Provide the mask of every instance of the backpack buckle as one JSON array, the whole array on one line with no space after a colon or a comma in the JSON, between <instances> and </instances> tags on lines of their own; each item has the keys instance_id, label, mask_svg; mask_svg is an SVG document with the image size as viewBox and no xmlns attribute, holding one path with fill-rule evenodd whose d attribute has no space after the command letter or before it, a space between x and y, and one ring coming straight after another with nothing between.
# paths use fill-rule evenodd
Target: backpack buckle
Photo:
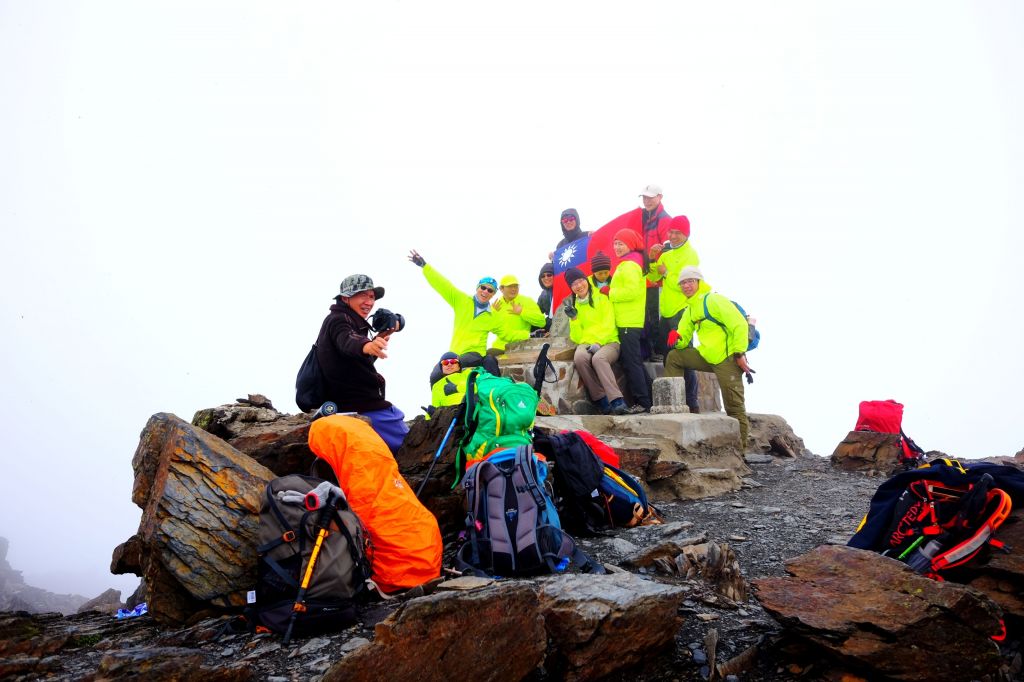
<instances>
[{"instance_id":1,"label":"backpack buckle","mask_svg":"<svg viewBox=\"0 0 1024 682\"><path fill-rule=\"evenodd\" d=\"M282 534L281 538L284 542L289 543L293 542L296 538L296 533L292 530L288 530Z\"/></svg>"}]
</instances>

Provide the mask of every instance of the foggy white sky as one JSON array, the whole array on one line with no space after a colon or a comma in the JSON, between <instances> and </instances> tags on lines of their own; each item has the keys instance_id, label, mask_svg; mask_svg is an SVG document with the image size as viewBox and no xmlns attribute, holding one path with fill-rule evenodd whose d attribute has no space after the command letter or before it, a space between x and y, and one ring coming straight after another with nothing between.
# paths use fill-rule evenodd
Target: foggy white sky
<instances>
[{"instance_id":1,"label":"foggy white sky","mask_svg":"<svg viewBox=\"0 0 1024 682\"><path fill-rule=\"evenodd\" d=\"M294 411L293 377L343 276L363 271L388 290L383 303L409 320L379 368L388 380L388 397L411 416L429 400L428 372L450 337L450 312L404 256L412 247L468 291L481 275L517 274L532 297L540 265L557 240L559 211L575 206L588 230L636 206L643 185L661 183L669 213L689 215L706 278L758 318L764 341L750 359L758 374L747 394L750 411L782 414L813 451L827 456L854 424L859 400L895 398L907 404L904 427L922 446L962 457L1010 455L1024 446L1017 424L1022 326L1019 313L1024 121L1024 5L1015 2L663 3L332 3L69 3L0 1L0 228L5 246L0 286L4 495L0 496L0 534L11 539L10 561L35 586L93 596L111 585L130 592L137 580L106 575L112 549L136 530L140 511L130 503L133 451L148 416L164 410L189 420L196 410L262 391L282 410Z\"/></svg>"}]
</instances>

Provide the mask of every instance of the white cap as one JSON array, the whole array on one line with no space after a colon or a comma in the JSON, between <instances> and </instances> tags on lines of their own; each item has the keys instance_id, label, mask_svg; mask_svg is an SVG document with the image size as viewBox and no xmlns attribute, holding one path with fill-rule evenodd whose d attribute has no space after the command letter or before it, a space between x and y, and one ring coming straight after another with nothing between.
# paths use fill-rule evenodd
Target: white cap
<instances>
[{"instance_id":1,"label":"white cap","mask_svg":"<svg viewBox=\"0 0 1024 682\"><path fill-rule=\"evenodd\" d=\"M653 197L658 196L663 194L661 187L655 184L648 184L642 191L640 196Z\"/></svg>"}]
</instances>

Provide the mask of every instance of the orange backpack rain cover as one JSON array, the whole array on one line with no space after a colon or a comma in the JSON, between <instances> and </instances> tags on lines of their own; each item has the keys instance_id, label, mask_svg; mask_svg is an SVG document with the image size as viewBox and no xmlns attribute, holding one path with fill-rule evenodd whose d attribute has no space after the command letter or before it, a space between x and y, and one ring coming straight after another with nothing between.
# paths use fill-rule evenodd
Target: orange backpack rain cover
<instances>
[{"instance_id":1,"label":"orange backpack rain cover","mask_svg":"<svg viewBox=\"0 0 1024 682\"><path fill-rule=\"evenodd\" d=\"M437 578L441 571L443 544L436 518L422 505L399 472L397 464L388 447L371 426L359 419L338 415L317 419L311 424L308 442L312 451L331 466L350 505L365 526L371 543L372 578L384 593L411 588Z\"/></svg>"}]
</instances>

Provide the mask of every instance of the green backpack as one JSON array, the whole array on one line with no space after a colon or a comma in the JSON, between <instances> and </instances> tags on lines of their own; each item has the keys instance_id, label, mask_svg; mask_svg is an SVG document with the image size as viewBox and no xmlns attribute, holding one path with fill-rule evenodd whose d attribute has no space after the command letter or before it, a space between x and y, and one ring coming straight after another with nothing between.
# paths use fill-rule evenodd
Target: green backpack
<instances>
[{"instance_id":1,"label":"green backpack","mask_svg":"<svg viewBox=\"0 0 1024 682\"><path fill-rule=\"evenodd\" d=\"M529 384L515 381L510 378L495 376L478 367L472 371L467 379L464 418L464 432L456 462L456 485L460 479L464 470L483 459L496 449L533 444L532 431L540 396Z\"/></svg>"}]
</instances>

